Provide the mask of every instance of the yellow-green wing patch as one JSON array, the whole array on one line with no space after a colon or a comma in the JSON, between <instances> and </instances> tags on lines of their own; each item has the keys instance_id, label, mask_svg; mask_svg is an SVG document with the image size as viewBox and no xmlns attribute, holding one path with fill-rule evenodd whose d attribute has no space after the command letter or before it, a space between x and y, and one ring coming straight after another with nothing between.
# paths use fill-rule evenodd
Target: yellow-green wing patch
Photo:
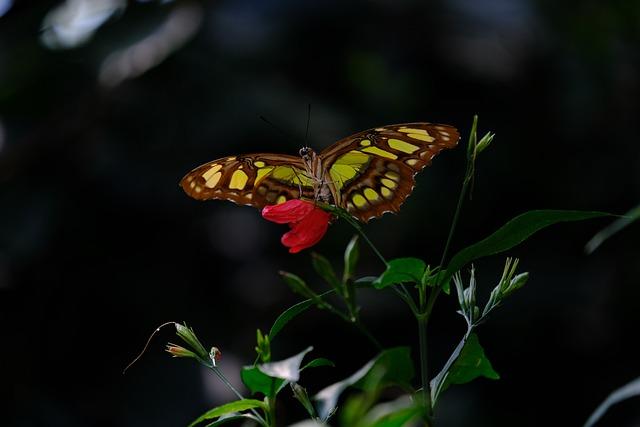
<instances>
[{"instance_id":1,"label":"yellow-green wing patch","mask_svg":"<svg viewBox=\"0 0 640 427\"><path fill-rule=\"evenodd\" d=\"M262 153L245 155L221 158L197 167L186 175L181 181L180 185L188 195L198 200L221 199L228 200L238 204L253 206L259 208L272 204L281 203L287 200L302 197L313 198L313 180L306 174L303 163L300 158L292 156Z\"/></svg>"}]
</instances>

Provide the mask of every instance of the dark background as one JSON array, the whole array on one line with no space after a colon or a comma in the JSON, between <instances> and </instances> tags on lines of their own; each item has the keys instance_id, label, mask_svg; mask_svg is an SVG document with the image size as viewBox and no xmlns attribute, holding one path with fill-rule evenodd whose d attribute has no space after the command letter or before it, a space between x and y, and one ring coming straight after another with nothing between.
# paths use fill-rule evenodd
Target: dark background
<instances>
[{"instance_id":1,"label":"dark background","mask_svg":"<svg viewBox=\"0 0 640 427\"><path fill-rule=\"evenodd\" d=\"M640 151L638 147L640 100L640 2L623 0L562 2L537 0L361 1L88 1L94 14L50 15L62 2L1 2L0 9L0 317L3 329L0 362L2 424L14 426L183 426L205 410L231 398L214 377L188 360L171 360L161 347L174 336L168 329L159 335L141 361L123 376L122 371L157 325L170 320L189 322L206 344L223 350L223 369L237 385L237 370L254 359L255 329L267 330L279 312L299 300L278 278L280 268L297 273L321 289L311 270L309 251L290 256L278 241L285 228L262 220L257 211L225 202L200 203L188 198L176 184L194 166L225 155L259 150L295 154L303 142L309 102L312 106L309 143L318 150L351 133L386 124L425 120L453 124L467 137L473 114L480 114L480 132L495 131L496 141L480 158L472 200L466 204L453 245L454 251L479 240L522 211L543 208L599 210L623 214L640 201ZM553 226L507 254L521 258L521 268L531 273L530 281L478 333L501 381L480 380L448 391L437 410L439 426L580 426L610 391L640 376L638 335L639 275L638 226L631 226L588 257L582 250L587 240L610 220ZM387 257L417 256L437 265L446 238L464 169L463 147L441 154L417 179L417 187L400 212L369 223L365 230ZM301 381L312 393L352 372L376 354L367 341L331 315L315 310L300 317L274 342L274 358L285 358L310 345L338 366L307 374ZM416 325L392 292L362 292L363 318L385 345L412 345L417 356ZM452 298L441 298L429 327L432 374L442 365L464 330ZM353 230L336 223L316 249L338 264ZM613 408L601 425L640 426L640 401L637 397ZM480 291L485 298L500 276L503 256L476 262ZM370 250L362 247L361 275L380 274L381 266ZM280 421L294 421L303 415L284 399ZM289 139L258 119L261 114L294 136ZM106 9L104 25L94 18Z\"/></svg>"}]
</instances>

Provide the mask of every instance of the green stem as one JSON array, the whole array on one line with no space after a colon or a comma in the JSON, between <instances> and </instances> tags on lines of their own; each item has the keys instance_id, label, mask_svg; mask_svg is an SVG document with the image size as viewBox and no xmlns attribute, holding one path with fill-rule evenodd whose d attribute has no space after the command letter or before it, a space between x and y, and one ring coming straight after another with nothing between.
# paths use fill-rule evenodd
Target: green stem
<instances>
[{"instance_id":1,"label":"green stem","mask_svg":"<svg viewBox=\"0 0 640 427\"><path fill-rule=\"evenodd\" d=\"M428 321L428 316L422 315L417 317L418 322L419 336L421 378L422 392L422 398L425 411L426 420L430 426L432 414L431 394L428 376L427 340L427 336L426 329Z\"/></svg>"},{"instance_id":2,"label":"green stem","mask_svg":"<svg viewBox=\"0 0 640 427\"><path fill-rule=\"evenodd\" d=\"M358 233L369 246L379 259L388 267L388 263L384 257L369 239L358 222L347 212L340 208L327 204L323 204L322 207L348 222ZM417 315L418 311L411 295L403 285L400 285L400 287L392 286L393 291L397 293L400 297L410 308L414 315Z\"/></svg>"},{"instance_id":3,"label":"green stem","mask_svg":"<svg viewBox=\"0 0 640 427\"><path fill-rule=\"evenodd\" d=\"M224 375L217 367L213 366L207 365L218 377L237 397L242 400L246 398L228 381L228 379ZM250 410L253 414L264 426L268 425L264 418L254 409Z\"/></svg>"},{"instance_id":4,"label":"green stem","mask_svg":"<svg viewBox=\"0 0 640 427\"><path fill-rule=\"evenodd\" d=\"M268 409L269 417L268 415L269 425L271 427L275 427L276 425L275 397L275 393L272 398L268 398Z\"/></svg>"},{"instance_id":5,"label":"green stem","mask_svg":"<svg viewBox=\"0 0 640 427\"><path fill-rule=\"evenodd\" d=\"M476 149L477 139L477 122L478 118L476 114L473 121L468 143L467 156L467 162L464 180L460 191L456 208L443 253L440 261L441 271L444 267L444 263L457 225L464 200L470 183L473 177L475 168Z\"/></svg>"},{"instance_id":6,"label":"green stem","mask_svg":"<svg viewBox=\"0 0 640 427\"><path fill-rule=\"evenodd\" d=\"M325 203L318 203L323 209L332 213L348 222L351 226L355 228L369 246L382 262L386 265L388 264L386 260L378 250L368 238L362 229L359 222L351 216L348 212L341 208Z\"/></svg>"},{"instance_id":7,"label":"green stem","mask_svg":"<svg viewBox=\"0 0 640 427\"><path fill-rule=\"evenodd\" d=\"M446 243L443 252L440 263L441 268L444 268L444 263L446 260L451 242L456 229L462 207L468 188L471 179L470 178L469 172L471 172L469 167L468 167L459 196L456 208Z\"/></svg>"},{"instance_id":8,"label":"green stem","mask_svg":"<svg viewBox=\"0 0 640 427\"><path fill-rule=\"evenodd\" d=\"M377 348L380 352L383 348L380 343L366 327L361 321L359 318L356 318L355 323L354 321L355 326L359 329L361 333L367 337Z\"/></svg>"},{"instance_id":9,"label":"green stem","mask_svg":"<svg viewBox=\"0 0 640 427\"><path fill-rule=\"evenodd\" d=\"M370 247L376 255L386 266L388 263L382 254L378 250L375 246L369 239L362 229L359 223L349 215L341 213L341 217L346 220L349 224L353 226L363 239Z\"/></svg>"},{"instance_id":10,"label":"green stem","mask_svg":"<svg viewBox=\"0 0 640 427\"><path fill-rule=\"evenodd\" d=\"M378 350L382 350L383 347L380 343L366 327L358 317L352 318L348 316L325 301L323 308L328 310L342 319L346 322L355 326Z\"/></svg>"},{"instance_id":11,"label":"green stem","mask_svg":"<svg viewBox=\"0 0 640 427\"><path fill-rule=\"evenodd\" d=\"M460 216L465 198L475 171L475 166L477 135L477 114L474 119L469 137L466 172L459 195L456 208L445 246L442 255L440 263L440 270L436 277L436 286L429 296L425 312L428 318L439 295L442 288L440 281L440 275L445 269L445 263L448 253Z\"/></svg>"}]
</instances>

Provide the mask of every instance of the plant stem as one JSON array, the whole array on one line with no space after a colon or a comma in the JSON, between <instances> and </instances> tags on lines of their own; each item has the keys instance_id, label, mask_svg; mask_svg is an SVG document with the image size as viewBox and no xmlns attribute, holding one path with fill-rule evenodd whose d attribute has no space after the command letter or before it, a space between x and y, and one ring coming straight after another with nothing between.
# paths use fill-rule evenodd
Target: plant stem
<instances>
[{"instance_id":1,"label":"plant stem","mask_svg":"<svg viewBox=\"0 0 640 427\"><path fill-rule=\"evenodd\" d=\"M347 214L342 214L341 217L346 220L349 224L353 226L356 230L370 247L379 259L386 265L389 265L384 257L378 250L375 246L369 239L358 222L349 215Z\"/></svg>"},{"instance_id":2,"label":"plant stem","mask_svg":"<svg viewBox=\"0 0 640 427\"><path fill-rule=\"evenodd\" d=\"M386 265L388 264L386 260L378 250L368 238L364 232L359 222L355 219L346 211L342 208L325 203L320 203L321 207L326 210L332 213L348 222L358 232L380 260Z\"/></svg>"},{"instance_id":3,"label":"plant stem","mask_svg":"<svg viewBox=\"0 0 640 427\"><path fill-rule=\"evenodd\" d=\"M456 229L462 207L468 188L471 179L469 173L470 171L468 167L467 173L464 179L463 184L459 196L456 208L445 246L441 259L440 264L441 268L444 268L444 263L446 259L451 242Z\"/></svg>"},{"instance_id":4,"label":"plant stem","mask_svg":"<svg viewBox=\"0 0 640 427\"><path fill-rule=\"evenodd\" d=\"M369 246L379 259L388 267L388 263L384 257L369 239L359 223L345 211L337 207L326 204L322 207L332 212L349 223L358 233ZM417 308L410 294L402 283L399 287L395 286L391 287L410 308L414 315L418 314Z\"/></svg>"},{"instance_id":5,"label":"plant stem","mask_svg":"<svg viewBox=\"0 0 640 427\"><path fill-rule=\"evenodd\" d=\"M440 270L437 275L434 289L430 294L424 313L428 320L436 300L442 289L440 282L440 275L445 269L445 263L453 236L455 232L465 198L475 170L475 160L476 154L475 149L477 141L477 116L474 116L474 119L469 137L467 163L465 175L458 198L457 205L440 262Z\"/></svg>"},{"instance_id":6,"label":"plant stem","mask_svg":"<svg viewBox=\"0 0 640 427\"><path fill-rule=\"evenodd\" d=\"M422 399L425 410L426 420L429 424L431 423L432 411L431 394L428 376L427 338L426 328L428 321L428 316L424 315L417 316L419 337L420 359L421 382L422 388Z\"/></svg>"},{"instance_id":7,"label":"plant stem","mask_svg":"<svg viewBox=\"0 0 640 427\"><path fill-rule=\"evenodd\" d=\"M355 325L360 331L364 335L376 346L380 352L383 348L379 341L377 340L361 321L358 317L354 323Z\"/></svg>"},{"instance_id":8,"label":"plant stem","mask_svg":"<svg viewBox=\"0 0 640 427\"><path fill-rule=\"evenodd\" d=\"M275 393L272 398L268 398L269 425L271 427L275 427L276 425L276 421L275 400Z\"/></svg>"},{"instance_id":9,"label":"plant stem","mask_svg":"<svg viewBox=\"0 0 640 427\"><path fill-rule=\"evenodd\" d=\"M476 114L474 118L468 141L467 160L465 175L459 196L456 208L443 253L440 261L441 271L444 267L444 263L457 225L464 200L470 183L473 177L475 169L475 164L477 136L477 122L478 118Z\"/></svg>"},{"instance_id":10,"label":"plant stem","mask_svg":"<svg viewBox=\"0 0 640 427\"><path fill-rule=\"evenodd\" d=\"M382 350L382 346L379 342L362 322L359 317L351 318L330 304L324 301L324 308L328 310L342 319L346 322L355 326L378 350Z\"/></svg>"},{"instance_id":11,"label":"plant stem","mask_svg":"<svg viewBox=\"0 0 640 427\"><path fill-rule=\"evenodd\" d=\"M241 400L246 399L228 380L224 375L217 367L213 366L207 365L208 368L212 370L225 385ZM250 410L253 414L263 425L267 426L267 422L264 419L254 408Z\"/></svg>"}]
</instances>

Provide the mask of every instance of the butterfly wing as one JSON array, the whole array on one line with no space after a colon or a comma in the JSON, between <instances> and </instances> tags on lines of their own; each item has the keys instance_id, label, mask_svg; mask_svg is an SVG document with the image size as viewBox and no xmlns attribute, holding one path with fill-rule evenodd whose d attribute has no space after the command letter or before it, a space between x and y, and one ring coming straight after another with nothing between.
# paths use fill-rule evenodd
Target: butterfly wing
<instances>
[{"instance_id":1,"label":"butterfly wing","mask_svg":"<svg viewBox=\"0 0 640 427\"><path fill-rule=\"evenodd\" d=\"M301 158L287 155L259 153L227 157L215 160L200 166L191 171L181 180L180 185L189 196L197 200L223 199L231 201L241 205L253 206L260 209L267 205L271 205L300 197L313 198L313 179L307 175Z\"/></svg>"},{"instance_id":2,"label":"butterfly wing","mask_svg":"<svg viewBox=\"0 0 640 427\"><path fill-rule=\"evenodd\" d=\"M427 123L406 123L367 130L340 140L320 154L324 167L328 170L330 185L337 205L345 209L358 219L364 222L388 212L397 212L404 201L411 193L415 184L414 175L430 163L432 158L442 150L455 147L459 139L459 132L453 126Z\"/></svg>"}]
</instances>

